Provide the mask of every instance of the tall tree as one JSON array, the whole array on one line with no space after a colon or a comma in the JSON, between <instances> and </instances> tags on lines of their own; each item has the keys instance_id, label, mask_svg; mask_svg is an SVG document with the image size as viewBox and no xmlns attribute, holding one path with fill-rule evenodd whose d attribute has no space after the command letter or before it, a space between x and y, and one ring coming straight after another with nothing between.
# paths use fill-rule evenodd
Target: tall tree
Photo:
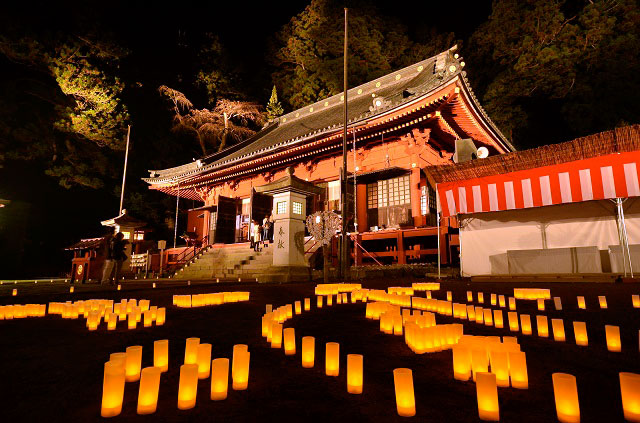
<instances>
[{"instance_id":1,"label":"tall tree","mask_svg":"<svg viewBox=\"0 0 640 423\"><path fill-rule=\"evenodd\" d=\"M268 59L276 69L272 75L273 80L282 90L282 97L289 106L296 108L342 91L343 38L343 4L336 0L312 0L310 4L283 27L272 42ZM369 3L363 2L351 6L349 14L349 41L350 55L349 80L351 85L359 84L388 73L397 68L409 65L451 47L455 43L453 34L438 35L425 44L413 42L407 35L407 28L396 19L383 16Z\"/></svg>"}]
</instances>

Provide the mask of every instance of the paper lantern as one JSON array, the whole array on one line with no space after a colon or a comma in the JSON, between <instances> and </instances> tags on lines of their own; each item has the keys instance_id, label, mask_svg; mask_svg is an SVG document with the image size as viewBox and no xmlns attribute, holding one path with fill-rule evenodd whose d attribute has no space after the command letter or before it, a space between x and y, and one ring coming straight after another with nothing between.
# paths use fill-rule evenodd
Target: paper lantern
<instances>
[{"instance_id":1,"label":"paper lantern","mask_svg":"<svg viewBox=\"0 0 640 423\"><path fill-rule=\"evenodd\" d=\"M327 297L327 301L326 302L328 306L332 306L333 301L333 297L332 295L328 295Z\"/></svg>"},{"instance_id":2,"label":"paper lantern","mask_svg":"<svg viewBox=\"0 0 640 423\"><path fill-rule=\"evenodd\" d=\"M323 297L321 296L317 296L317 308L322 308L323 306Z\"/></svg>"},{"instance_id":3,"label":"paper lantern","mask_svg":"<svg viewBox=\"0 0 640 423\"><path fill-rule=\"evenodd\" d=\"M156 288L156 284L154 281L152 284L152 288L156 289L154 288Z\"/></svg>"},{"instance_id":4,"label":"paper lantern","mask_svg":"<svg viewBox=\"0 0 640 423\"><path fill-rule=\"evenodd\" d=\"M12 292L12 296L17 296L18 289L17 291L17 289L13 289Z\"/></svg>"},{"instance_id":5,"label":"paper lantern","mask_svg":"<svg viewBox=\"0 0 640 423\"><path fill-rule=\"evenodd\" d=\"M156 320L155 318L156 324L156 326L160 326L164 324L166 319L166 309L167 308L163 307L157 309Z\"/></svg>"},{"instance_id":6,"label":"paper lantern","mask_svg":"<svg viewBox=\"0 0 640 423\"><path fill-rule=\"evenodd\" d=\"M472 291L467 291L467 302L473 302L473 295Z\"/></svg>"},{"instance_id":7,"label":"paper lantern","mask_svg":"<svg viewBox=\"0 0 640 423\"><path fill-rule=\"evenodd\" d=\"M266 304L266 313L271 313L273 311L273 307L272 304Z\"/></svg>"},{"instance_id":8,"label":"paper lantern","mask_svg":"<svg viewBox=\"0 0 640 423\"><path fill-rule=\"evenodd\" d=\"M508 302L509 300L509 309L511 310L515 310L516 308L516 299L513 297L509 297Z\"/></svg>"},{"instance_id":9,"label":"paper lantern","mask_svg":"<svg viewBox=\"0 0 640 423\"><path fill-rule=\"evenodd\" d=\"M235 390L246 390L248 386L249 375L250 359L250 352L243 350L239 350L234 356L234 360L232 364L232 388Z\"/></svg>"},{"instance_id":10,"label":"paper lantern","mask_svg":"<svg viewBox=\"0 0 640 423\"><path fill-rule=\"evenodd\" d=\"M473 379L475 382L477 373L488 372L489 367L489 363L487 354L486 350L483 345L474 345L471 351L471 360Z\"/></svg>"},{"instance_id":11,"label":"paper lantern","mask_svg":"<svg viewBox=\"0 0 640 423\"><path fill-rule=\"evenodd\" d=\"M484 321L484 311L482 307L478 306L476 307L475 308L475 322L479 324L482 324Z\"/></svg>"},{"instance_id":12,"label":"paper lantern","mask_svg":"<svg viewBox=\"0 0 640 423\"><path fill-rule=\"evenodd\" d=\"M497 328L502 328L504 327L503 316L502 310L495 310L493 311L494 317L493 315L494 326Z\"/></svg>"},{"instance_id":13,"label":"paper lantern","mask_svg":"<svg viewBox=\"0 0 640 423\"><path fill-rule=\"evenodd\" d=\"M120 291L121 290L121 286L119 283L117 286L117 290Z\"/></svg>"},{"instance_id":14,"label":"paper lantern","mask_svg":"<svg viewBox=\"0 0 640 423\"><path fill-rule=\"evenodd\" d=\"M560 297L555 297L553 298L555 309L558 310L562 310L562 306L561 299Z\"/></svg>"},{"instance_id":15,"label":"paper lantern","mask_svg":"<svg viewBox=\"0 0 640 423\"><path fill-rule=\"evenodd\" d=\"M248 352L248 345L244 344L237 344L233 346L231 370L232 377L233 379L233 375L236 371L236 367L241 360L240 357L241 354Z\"/></svg>"},{"instance_id":16,"label":"paper lantern","mask_svg":"<svg viewBox=\"0 0 640 423\"><path fill-rule=\"evenodd\" d=\"M331 342L327 342L325 350L325 372L327 376L339 376L339 366L340 362L339 357L339 343Z\"/></svg>"},{"instance_id":17,"label":"paper lantern","mask_svg":"<svg viewBox=\"0 0 640 423\"><path fill-rule=\"evenodd\" d=\"M402 335L403 333L403 320L402 315L394 314L393 317L393 334L396 335Z\"/></svg>"},{"instance_id":18,"label":"paper lantern","mask_svg":"<svg viewBox=\"0 0 640 423\"><path fill-rule=\"evenodd\" d=\"M467 305L466 310L467 308L467 314L469 321L474 321L475 319L475 307L472 305Z\"/></svg>"},{"instance_id":19,"label":"paper lantern","mask_svg":"<svg viewBox=\"0 0 640 423\"><path fill-rule=\"evenodd\" d=\"M580 346L588 346L588 339L586 326L585 322L574 321L573 324L574 332L574 336L576 344Z\"/></svg>"},{"instance_id":20,"label":"paper lantern","mask_svg":"<svg viewBox=\"0 0 640 423\"><path fill-rule=\"evenodd\" d=\"M477 374L476 385L477 398L479 418L484 421L499 421L499 408L497 388L496 375L491 373L481 372Z\"/></svg>"},{"instance_id":21,"label":"paper lantern","mask_svg":"<svg viewBox=\"0 0 640 423\"><path fill-rule=\"evenodd\" d=\"M619 326L605 325L605 329L607 348L609 351L616 352L620 352L621 348L620 331Z\"/></svg>"},{"instance_id":22,"label":"paper lantern","mask_svg":"<svg viewBox=\"0 0 640 423\"><path fill-rule=\"evenodd\" d=\"M398 416L407 417L411 417L416 414L415 405L415 399L412 373L411 369L405 368L398 368L393 370L395 392Z\"/></svg>"},{"instance_id":23,"label":"paper lantern","mask_svg":"<svg viewBox=\"0 0 640 423\"><path fill-rule=\"evenodd\" d=\"M586 309L586 306L585 299L583 296L579 296L577 297L578 307L581 309Z\"/></svg>"},{"instance_id":24,"label":"paper lantern","mask_svg":"<svg viewBox=\"0 0 640 423\"><path fill-rule=\"evenodd\" d=\"M186 340L185 349L184 364L197 364L197 360L198 346L201 339L193 337L194 338L187 338Z\"/></svg>"},{"instance_id":25,"label":"paper lantern","mask_svg":"<svg viewBox=\"0 0 640 423\"><path fill-rule=\"evenodd\" d=\"M168 369L168 347L169 341L166 339L154 341L154 367L158 367L162 372L166 372Z\"/></svg>"},{"instance_id":26,"label":"paper lantern","mask_svg":"<svg viewBox=\"0 0 640 423\"><path fill-rule=\"evenodd\" d=\"M125 370L121 364L110 362L104 364L103 391L101 409L101 417L112 417L121 414L125 384Z\"/></svg>"},{"instance_id":27,"label":"paper lantern","mask_svg":"<svg viewBox=\"0 0 640 423\"><path fill-rule=\"evenodd\" d=\"M606 296L598 296L598 298L599 304L601 309L607 309L607 303Z\"/></svg>"},{"instance_id":28,"label":"paper lantern","mask_svg":"<svg viewBox=\"0 0 640 423\"><path fill-rule=\"evenodd\" d=\"M157 407L161 370L157 367L149 367L142 369L140 381L138 398L137 413L142 415L147 414L151 414L155 412Z\"/></svg>"},{"instance_id":29,"label":"paper lantern","mask_svg":"<svg viewBox=\"0 0 640 423\"><path fill-rule=\"evenodd\" d=\"M109 317L108 323L107 326L108 330L115 330L116 328L117 322L118 320L117 315L113 314L112 313Z\"/></svg>"},{"instance_id":30,"label":"paper lantern","mask_svg":"<svg viewBox=\"0 0 640 423\"><path fill-rule=\"evenodd\" d=\"M185 410L193 408L196 404L198 381L198 364L182 364L180 368L179 389L178 394L178 409Z\"/></svg>"},{"instance_id":31,"label":"paper lantern","mask_svg":"<svg viewBox=\"0 0 640 423\"><path fill-rule=\"evenodd\" d=\"M518 316L516 312L508 312L508 317L509 327L510 331L514 331L515 332L519 331L519 327Z\"/></svg>"},{"instance_id":32,"label":"paper lantern","mask_svg":"<svg viewBox=\"0 0 640 423\"><path fill-rule=\"evenodd\" d=\"M496 380L497 386L502 387L510 387L510 376L509 369L508 352L501 350L490 350L490 361L491 373L496 374Z\"/></svg>"},{"instance_id":33,"label":"paper lantern","mask_svg":"<svg viewBox=\"0 0 640 423\"><path fill-rule=\"evenodd\" d=\"M548 324L548 320L546 316L538 315L536 318L537 333L539 337L545 337L545 338L549 336Z\"/></svg>"},{"instance_id":34,"label":"paper lantern","mask_svg":"<svg viewBox=\"0 0 640 423\"><path fill-rule=\"evenodd\" d=\"M545 303L544 299L539 298L538 300L537 298L537 304L538 310L543 311L545 310Z\"/></svg>"},{"instance_id":35,"label":"paper lantern","mask_svg":"<svg viewBox=\"0 0 640 423\"><path fill-rule=\"evenodd\" d=\"M126 367L126 381L129 382L138 381L140 378L141 365L142 353L142 346L131 346L126 348L125 369Z\"/></svg>"},{"instance_id":36,"label":"paper lantern","mask_svg":"<svg viewBox=\"0 0 640 423\"><path fill-rule=\"evenodd\" d=\"M640 308L640 295L632 295L632 304L634 308Z\"/></svg>"},{"instance_id":37,"label":"paper lantern","mask_svg":"<svg viewBox=\"0 0 640 423\"><path fill-rule=\"evenodd\" d=\"M363 389L363 356L359 354L347 354L347 389L348 393L355 394L361 394Z\"/></svg>"},{"instance_id":38,"label":"paper lantern","mask_svg":"<svg viewBox=\"0 0 640 423\"><path fill-rule=\"evenodd\" d=\"M294 305L295 307L295 314L301 314L302 310L301 303L300 301L295 301Z\"/></svg>"},{"instance_id":39,"label":"paper lantern","mask_svg":"<svg viewBox=\"0 0 640 423\"><path fill-rule=\"evenodd\" d=\"M554 340L560 342L564 342L566 338L565 335L564 324L562 319L551 319L552 325Z\"/></svg>"},{"instance_id":40,"label":"paper lantern","mask_svg":"<svg viewBox=\"0 0 640 423\"><path fill-rule=\"evenodd\" d=\"M522 314L520 316L520 322L522 333L526 335L531 335L532 333L532 328L530 315Z\"/></svg>"},{"instance_id":41,"label":"paper lantern","mask_svg":"<svg viewBox=\"0 0 640 423\"><path fill-rule=\"evenodd\" d=\"M74 288L72 285L69 289L70 294L71 293L74 293Z\"/></svg>"},{"instance_id":42,"label":"paper lantern","mask_svg":"<svg viewBox=\"0 0 640 423\"><path fill-rule=\"evenodd\" d=\"M203 343L198 345L197 353L198 375L198 379L204 379L209 377L210 373L211 359L211 355L212 345L207 343Z\"/></svg>"},{"instance_id":43,"label":"paper lantern","mask_svg":"<svg viewBox=\"0 0 640 423\"><path fill-rule=\"evenodd\" d=\"M632 422L640 422L640 375L632 373L622 372L619 375L623 410L625 419Z\"/></svg>"},{"instance_id":44,"label":"paper lantern","mask_svg":"<svg viewBox=\"0 0 640 423\"><path fill-rule=\"evenodd\" d=\"M137 321L136 314L133 312L132 312L128 314L128 329L135 329L137 325L138 319Z\"/></svg>"},{"instance_id":45,"label":"paper lantern","mask_svg":"<svg viewBox=\"0 0 640 423\"><path fill-rule=\"evenodd\" d=\"M576 380L574 376L564 373L553 373L552 377L555 401L558 420L563 423L580 423L580 413Z\"/></svg>"},{"instance_id":46,"label":"paper lantern","mask_svg":"<svg viewBox=\"0 0 640 423\"><path fill-rule=\"evenodd\" d=\"M315 357L315 338L311 336L306 336L302 338L302 354L301 352L302 360L302 367L306 368L310 368L314 367Z\"/></svg>"},{"instance_id":47,"label":"paper lantern","mask_svg":"<svg viewBox=\"0 0 640 423\"><path fill-rule=\"evenodd\" d=\"M287 328L283 330L283 336L285 355L295 355L296 351L295 338L295 328Z\"/></svg>"},{"instance_id":48,"label":"paper lantern","mask_svg":"<svg viewBox=\"0 0 640 423\"><path fill-rule=\"evenodd\" d=\"M282 339L283 331L282 324L281 324L277 322L273 322L271 326L272 327L271 334L271 348L281 348L282 346Z\"/></svg>"},{"instance_id":49,"label":"paper lantern","mask_svg":"<svg viewBox=\"0 0 640 423\"><path fill-rule=\"evenodd\" d=\"M482 292L478 292L477 294L478 302L480 303L484 303L484 296Z\"/></svg>"},{"instance_id":50,"label":"paper lantern","mask_svg":"<svg viewBox=\"0 0 640 423\"><path fill-rule=\"evenodd\" d=\"M453 363L454 379L463 381L467 381L471 376L472 364L472 360L471 351L468 346L464 345L456 345L452 347Z\"/></svg>"},{"instance_id":51,"label":"paper lantern","mask_svg":"<svg viewBox=\"0 0 640 423\"><path fill-rule=\"evenodd\" d=\"M114 353L110 354L109 363L110 361L113 365L117 365L121 367L124 372L126 368L126 353L122 352L117 352L119 353Z\"/></svg>"},{"instance_id":52,"label":"paper lantern","mask_svg":"<svg viewBox=\"0 0 640 423\"><path fill-rule=\"evenodd\" d=\"M447 301L452 301L452 293L451 291L447 291L446 296L447 294Z\"/></svg>"},{"instance_id":53,"label":"paper lantern","mask_svg":"<svg viewBox=\"0 0 640 423\"><path fill-rule=\"evenodd\" d=\"M211 400L223 400L227 398L228 390L229 368L229 358L217 358L212 361L211 366Z\"/></svg>"},{"instance_id":54,"label":"paper lantern","mask_svg":"<svg viewBox=\"0 0 640 423\"><path fill-rule=\"evenodd\" d=\"M310 307L311 301L310 303L310 298L305 298L304 301L304 309L305 311L309 311L311 306Z\"/></svg>"},{"instance_id":55,"label":"paper lantern","mask_svg":"<svg viewBox=\"0 0 640 423\"><path fill-rule=\"evenodd\" d=\"M149 310L143 312L144 326L145 327L151 327L153 322L152 315L151 311L147 311Z\"/></svg>"},{"instance_id":56,"label":"paper lantern","mask_svg":"<svg viewBox=\"0 0 640 423\"><path fill-rule=\"evenodd\" d=\"M485 309L483 310L484 316L484 324L487 326L493 326L493 314L491 309Z\"/></svg>"},{"instance_id":57,"label":"paper lantern","mask_svg":"<svg viewBox=\"0 0 640 423\"><path fill-rule=\"evenodd\" d=\"M512 351L508 353L509 369L512 387L520 389L528 389L528 376L526 360L526 356L524 352L518 351Z\"/></svg>"}]
</instances>

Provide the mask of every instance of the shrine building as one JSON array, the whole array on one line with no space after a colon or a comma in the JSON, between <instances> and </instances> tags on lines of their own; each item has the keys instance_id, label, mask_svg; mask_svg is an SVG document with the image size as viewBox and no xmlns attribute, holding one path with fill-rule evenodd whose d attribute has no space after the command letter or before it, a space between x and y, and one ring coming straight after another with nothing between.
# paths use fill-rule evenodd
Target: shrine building
<instances>
[{"instance_id":1,"label":"shrine building","mask_svg":"<svg viewBox=\"0 0 640 423\"><path fill-rule=\"evenodd\" d=\"M434 187L430 186L424 171L427 166L451 164L458 140L471 139L477 148L485 147L492 156L515 150L487 115L470 87L464 68L465 64L454 47L435 56L350 89L348 93L348 184L347 217L351 231L356 232L360 248L353 253L359 263L403 263L435 261L438 235L444 264L457 256L457 226L455 217L442 219L439 234L436 229L436 204ZM251 137L222 151L176 167L150 171L150 177L144 179L151 188L170 195L201 202L202 206L189 210L188 228L179 228L180 232L195 232L204 245L248 242L250 223L272 213L272 198L258 188L287 177L286 168L293 168L293 177L316 185L319 193L307 197L305 207L307 215L319 210L341 210L340 169L342 165L343 111L344 97L341 93L288 113L272 121Z\"/></svg>"}]
</instances>

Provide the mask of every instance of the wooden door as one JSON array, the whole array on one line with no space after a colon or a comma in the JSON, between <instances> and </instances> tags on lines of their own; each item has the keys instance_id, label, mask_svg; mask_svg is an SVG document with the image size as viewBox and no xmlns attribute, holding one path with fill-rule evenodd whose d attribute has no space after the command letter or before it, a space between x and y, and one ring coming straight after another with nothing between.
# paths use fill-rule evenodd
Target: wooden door
<instances>
[{"instance_id":1,"label":"wooden door","mask_svg":"<svg viewBox=\"0 0 640 423\"><path fill-rule=\"evenodd\" d=\"M236 199L226 197L222 196L218 196L217 207L214 241L216 243L234 243L235 237L235 226L237 203Z\"/></svg>"},{"instance_id":2,"label":"wooden door","mask_svg":"<svg viewBox=\"0 0 640 423\"><path fill-rule=\"evenodd\" d=\"M252 189L251 196L251 200L250 221L255 220L260 224L262 224L264 218L268 215L272 215L273 204L273 200L272 196L265 194L259 193Z\"/></svg>"}]
</instances>

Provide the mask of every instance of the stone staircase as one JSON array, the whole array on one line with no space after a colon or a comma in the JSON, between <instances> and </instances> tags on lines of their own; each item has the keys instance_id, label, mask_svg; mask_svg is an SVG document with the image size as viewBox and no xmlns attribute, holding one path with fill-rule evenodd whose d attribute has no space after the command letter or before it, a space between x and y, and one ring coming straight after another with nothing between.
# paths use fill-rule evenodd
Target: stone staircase
<instances>
[{"instance_id":1,"label":"stone staircase","mask_svg":"<svg viewBox=\"0 0 640 423\"><path fill-rule=\"evenodd\" d=\"M210 247L200 256L177 272L176 279L205 279L236 280L240 278L244 281L254 281L262 276L267 268L271 267L273 262L273 244L263 247L261 252L254 252L250 247L249 242L236 244L216 245Z\"/></svg>"}]
</instances>

